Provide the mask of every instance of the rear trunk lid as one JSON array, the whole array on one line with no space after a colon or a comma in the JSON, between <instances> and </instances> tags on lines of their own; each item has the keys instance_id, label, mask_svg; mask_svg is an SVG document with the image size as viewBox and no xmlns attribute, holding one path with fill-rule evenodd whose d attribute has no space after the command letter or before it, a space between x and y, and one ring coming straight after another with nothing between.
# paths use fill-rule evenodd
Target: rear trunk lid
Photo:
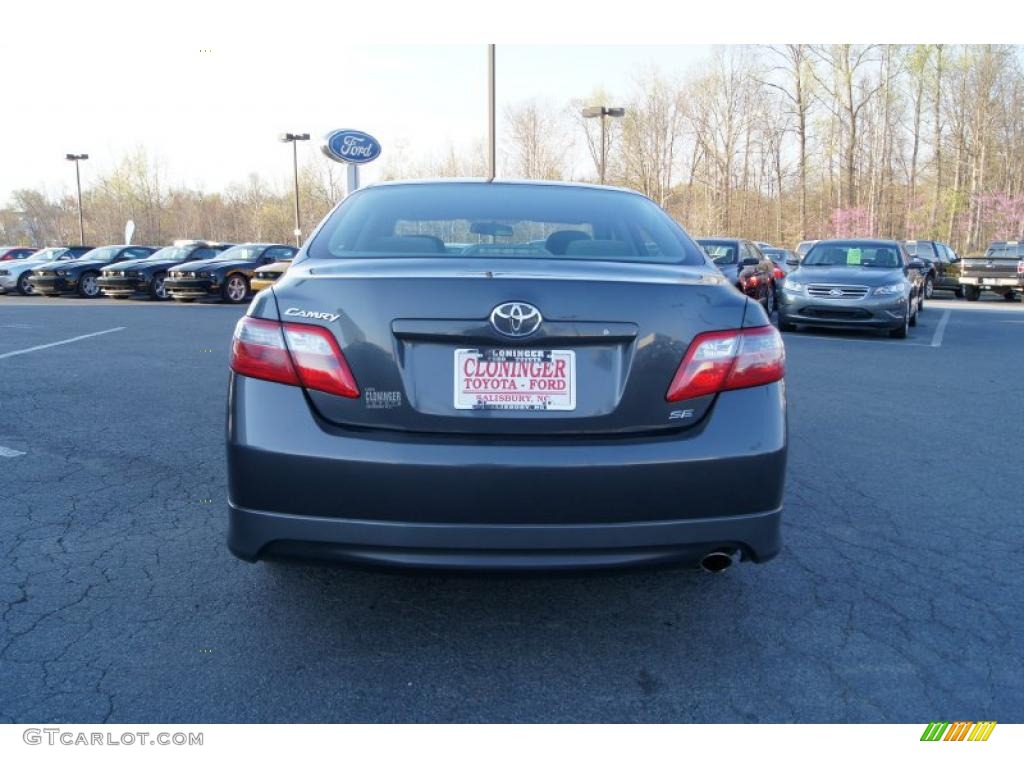
<instances>
[{"instance_id":1,"label":"rear trunk lid","mask_svg":"<svg viewBox=\"0 0 1024 768\"><path fill-rule=\"evenodd\" d=\"M473 260L464 257L447 259L308 260L293 267L274 288L280 320L322 325L333 331L362 393L357 400L306 390L314 409L327 421L344 426L423 432L507 435L628 433L681 428L698 423L714 396L688 402L666 403L667 389L690 341L701 331L742 327L746 300L705 268L611 263L510 259ZM509 301L535 307L544 317L537 330L525 337L503 336L491 323L492 310Z\"/></svg>"},{"instance_id":2,"label":"rear trunk lid","mask_svg":"<svg viewBox=\"0 0 1024 768\"><path fill-rule=\"evenodd\" d=\"M1021 266L1024 262L1024 246L1016 243L1008 243L1004 246L990 248L984 256L972 257L965 257L962 261L961 276L972 278L1018 278L1024 281L1024 275L1021 271Z\"/></svg>"}]
</instances>

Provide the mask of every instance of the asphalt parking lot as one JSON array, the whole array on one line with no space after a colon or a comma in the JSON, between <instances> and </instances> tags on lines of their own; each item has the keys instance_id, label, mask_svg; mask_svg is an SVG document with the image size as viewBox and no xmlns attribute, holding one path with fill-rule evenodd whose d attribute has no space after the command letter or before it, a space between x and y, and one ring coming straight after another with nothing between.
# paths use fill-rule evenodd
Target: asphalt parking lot
<instances>
[{"instance_id":1,"label":"asphalt parking lot","mask_svg":"<svg viewBox=\"0 0 1024 768\"><path fill-rule=\"evenodd\" d=\"M1024 722L1024 662L1018 648L1024 633L1024 388L1024 303L933 299L907 341L843 332L787 334L791 443L782 555L764 567L743 564L723 574L645 572L591 577L478 578L359 572L312 566L248 565L225 549L224 404L231 328L244 309L229 306L23 298L0 297L0 718L20 722L480 721L919 722L957 719Z\"/></svg>"}]
</instances>

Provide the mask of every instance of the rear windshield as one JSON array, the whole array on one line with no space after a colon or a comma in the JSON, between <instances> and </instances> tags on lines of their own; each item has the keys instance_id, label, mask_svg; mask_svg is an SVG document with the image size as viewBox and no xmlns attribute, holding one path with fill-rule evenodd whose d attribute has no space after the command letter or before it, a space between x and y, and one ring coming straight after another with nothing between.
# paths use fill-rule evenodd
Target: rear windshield
<instances>
[{"instance_id":1,"label":"rear windshield","mask_svg":"<svg viewBox=\"0 0 1024 768\"><path fill-rule=\"evenodd\" d=\"M925 258L933 261L937 259L934 246L931 242L926 242L908 241L904 243L904 248L910 256L915 256Z\"/></svg>"},{"instance_id":2,"label":"rear windshield","mask_svg":"<svg viewBox=\"0 0 1024 768\"><path fill-rule=\"evenodd\" d=\"M844 266L894 269L903 265L897 245L866 242L820 242L814 245L802 261L803 267L826 266Z\"/></svg>"},{"instance_id":3,"label":"rear windshield","mask_svg":"<svg viewBox=\"0 0 1024 768\"><path fill-rule=\"evenodd\" d=\"M716 265L723 265L736 264L738 260L738 243L734 241L724 241L703 239L699 239L698 242Z\"/></svg>"},{"instance_id":4,"label":"rear windshield","mask_svg":"<svg viewBox=\"0 0 1024 768\"><path fill-rule=\"evenodd\" d=\"M765 248L767 249L762 249L763 253L776 263L783 263L792 258L792 254L783 249L771 248Z\"/></svg>"},{"instance_id":5,"label":"rear windshield","mask_svg":"<svg viewBox=\"0 0 1024 768\"><path fill-rule=\"evenodd\" d=\"M334 212L308 248L312 258L358 258L456 256L473 257L596 260L682 264L704 264L700 250L669 216L645 197L612 190L554 186L471 183L442 183L372 187L354 194Z\"/></svg>"},{"instance_id":6,"label":"rear windshield","mask_svg":"<svg viewBox=\"0 0 1024 768\"><path fill-rule=\"evenodd\" d=\"M1024 244L1016 243L999 243L991 245L985 255L990 258L1020 258L1024 257Z\"/></svg>"}]
</instances>

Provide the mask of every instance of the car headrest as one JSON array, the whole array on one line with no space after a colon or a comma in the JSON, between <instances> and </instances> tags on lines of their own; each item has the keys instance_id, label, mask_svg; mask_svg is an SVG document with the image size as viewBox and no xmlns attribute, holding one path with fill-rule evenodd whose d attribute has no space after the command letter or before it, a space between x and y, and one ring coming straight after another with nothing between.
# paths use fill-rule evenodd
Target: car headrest
<instances>
[{"instance_id":1,"label":"car headrest","mask_svg":"<svg viewBox=\"0 0 1024 768\"><path fill-rule=\"evenodd\" d=\"M569 245L576 241L589 240L590 236L586 233L578 230L559 230L548 236L545 242L545 249L552 254L563 255L567 253L567 249Z\"/></svg>"},{"instance_id":2,"label":"car headrest","mask_svg":"<svg viewBox=\"0 0 1024 768\"><path fill-rule=\"evenodd\" d=\"M588 240L571 241L566 250L566 255L581 256L590 256L606 258L630 256L634 253L626 242L615 240Z\"/></svg>"}]
</instances>

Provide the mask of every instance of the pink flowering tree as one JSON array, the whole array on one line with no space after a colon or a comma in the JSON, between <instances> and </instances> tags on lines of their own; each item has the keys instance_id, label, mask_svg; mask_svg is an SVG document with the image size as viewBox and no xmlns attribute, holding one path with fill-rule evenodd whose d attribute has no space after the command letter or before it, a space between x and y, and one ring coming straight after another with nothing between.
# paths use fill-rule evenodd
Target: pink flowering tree
<instances>
[{"instance_id":1,"label":"pink flowering tree","mask_svg":"<svg viewBox=\"0 0 1024 768\"><path fill-rule=\"evenodd\" d=\"M991 233L992 238L997 240L1024 239L1024 195L1015 196L1003 193L977 195L974 202L979 209L980 221L987 231Z\"/></svg>"},{"instance_id":2,"label":"pink flowering tree","mask_svg":"<svg viewBox=\"0 0 1024 768\"><path fill-rule=\"evenodd\" d=\"M831 234L836 237L857 237L869 235L870 215L865 207L852 207L843 209L834 209L830 218Z\"/></svg>"}]
</instances>

